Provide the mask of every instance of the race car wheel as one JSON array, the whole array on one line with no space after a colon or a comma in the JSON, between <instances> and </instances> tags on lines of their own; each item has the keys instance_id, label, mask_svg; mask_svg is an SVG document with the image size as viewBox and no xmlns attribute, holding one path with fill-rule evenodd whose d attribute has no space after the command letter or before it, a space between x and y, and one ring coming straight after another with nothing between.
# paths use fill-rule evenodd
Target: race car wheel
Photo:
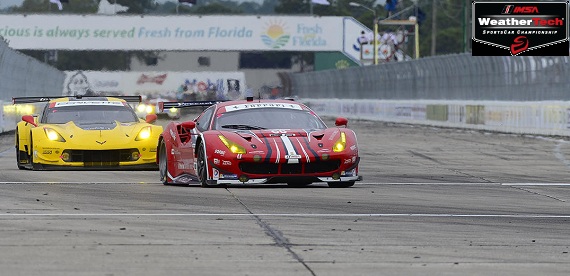
<instances>
[{"instance_id":1,"label":"race car wheel","mask_svg":"<svg viewBox=\"0 0 570 276\"><path fill-rule=\"evenodd\" d=\"M331 188L345 188L353 186L355 182L353 181L349 181L345 182L328 182L328 186Z\"/></svg>"},{"instance_id":2,"label":"race car wheel","mask_svg":"<svg viewBox=\"0 0 570 276\"><path fill-rule=\"evenodd\" d=\"M168 171L168 164L166 146L164 140L162 140L159 147L159 168L160 180L164 185L168 185L168 179L167 175Z\"/></svg>"},{"instance_id":3,"label":"race car wheel","mask_svg":"<svg viewBox=\"0 0 570 276\"><path fill-rule=\"evenodd\" d=\"M202 188L203 187L208 187L207 180L207 163L205 151L204 147L201 143L198 147L197 166L197 173L201 183Z\"/></svg>"},{"instance_id":4,"label":"race car wheel","mask_svg":"<svg viewBox=\"0 0 570 276\"><path fill-rule=\"evenodd\" d=\"M18 169L22 170L25 169L25 166L21 165L21 158L22 152L20 152L19 147L19 139L18 130L16 130L16 145L15 147L16 151L16 155L17 165Z\"/></svg>"}]
</instances>

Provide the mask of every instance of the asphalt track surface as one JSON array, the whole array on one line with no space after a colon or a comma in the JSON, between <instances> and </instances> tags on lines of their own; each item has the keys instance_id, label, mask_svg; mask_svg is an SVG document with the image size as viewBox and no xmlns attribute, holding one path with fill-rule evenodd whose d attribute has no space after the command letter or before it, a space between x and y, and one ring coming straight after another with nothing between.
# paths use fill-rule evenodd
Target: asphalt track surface
<instances>
[{"instance_id":1,"label":"asphalt track surface","mask_svg":"<svg viewBox=\"0 0 570 276\"><path fill-rule=\"evenodd\" d=\"M361 158L360 172L365 179L349 189L332 189L323 184L315 184L305 188L290 188L280 185L203 188L196 186L164 186L158 181L158 171L29 171L16 169L13 134L0 135L0 275L336 275L570 275L570 143L562 138L526 136L359 121L350 121L349 126L358 134Z\"/></svg>"}]
</instances>

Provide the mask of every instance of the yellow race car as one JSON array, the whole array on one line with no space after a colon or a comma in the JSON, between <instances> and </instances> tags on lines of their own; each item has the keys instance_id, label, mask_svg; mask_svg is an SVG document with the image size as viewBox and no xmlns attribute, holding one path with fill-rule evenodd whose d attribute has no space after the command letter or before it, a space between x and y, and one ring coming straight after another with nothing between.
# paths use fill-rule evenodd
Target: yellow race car
<instances>
[{"instance_id":1,"label":"yellow race car","mask_svg":"<svg viewBox=\"0 0 570 276\"><path fill-rule=\"evenodd\" d=\"M90 169L94 170L131 169L157 169L156 158L156 151L158 138L163 130L161 126L151 124L157 119L155 114L148 115L145 120L139 119L128 102L140 101L140 96L117 96L113 97L97 96L72 96L68 97L21 97L13 98L13 104L21 104L43 102L47 102L40 115L24 115L15 130L15 142L17 165L19 169L45 170L50 169Z\"/></svg>"}]
</instances>

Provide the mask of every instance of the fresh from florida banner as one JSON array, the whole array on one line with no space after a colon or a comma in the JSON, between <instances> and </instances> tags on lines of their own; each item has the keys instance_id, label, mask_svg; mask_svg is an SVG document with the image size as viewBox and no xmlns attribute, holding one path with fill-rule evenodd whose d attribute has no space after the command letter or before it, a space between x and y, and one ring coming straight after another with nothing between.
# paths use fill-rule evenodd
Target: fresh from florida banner
<instances>
[{"instance_id":1,"label":"fresh from florida banner","mask_svg":"<svg viewBox=\"0 0 570 276\"><path fill-rule=\"evenodd\" d=\"M77 50L177 50L198 51L202 50L223 51L255 50L260 51L343 51L343 17L279 16L146 16L66 15L0 15L0 36L4 38L12 49Z\"/></svg>"}]
</instances>

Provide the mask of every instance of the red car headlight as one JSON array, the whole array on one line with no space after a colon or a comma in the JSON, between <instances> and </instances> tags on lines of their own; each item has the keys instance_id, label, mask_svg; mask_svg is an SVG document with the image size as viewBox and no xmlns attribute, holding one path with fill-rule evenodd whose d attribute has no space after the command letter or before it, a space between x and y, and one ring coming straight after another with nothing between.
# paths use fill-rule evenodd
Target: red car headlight
<instances>
[{"instance_id":1,"label":"red car headlight","mask_svg":"<svg viewBox=\"0 0 570 276\"><path fill-rule=\"evenodd\" d=\"M333 151L336 152L340 152L344 151L344 150L346 146L346 136L344 132L341 132L340 134L340 138L334 143L333 147Z\"/></svg>"},{"instance_id":2,"label":"red car headlight","mask_svg":"<svg viewBox=\"0 0 570 276\"><path fill-rule=\"evenodd\" d=\"M236 143L229 140L225 137L222 135L218 135L219 138L222 142L232 153L237 154L245 154L246 152L245 148Z\"/></svg>"}]
</instances>

